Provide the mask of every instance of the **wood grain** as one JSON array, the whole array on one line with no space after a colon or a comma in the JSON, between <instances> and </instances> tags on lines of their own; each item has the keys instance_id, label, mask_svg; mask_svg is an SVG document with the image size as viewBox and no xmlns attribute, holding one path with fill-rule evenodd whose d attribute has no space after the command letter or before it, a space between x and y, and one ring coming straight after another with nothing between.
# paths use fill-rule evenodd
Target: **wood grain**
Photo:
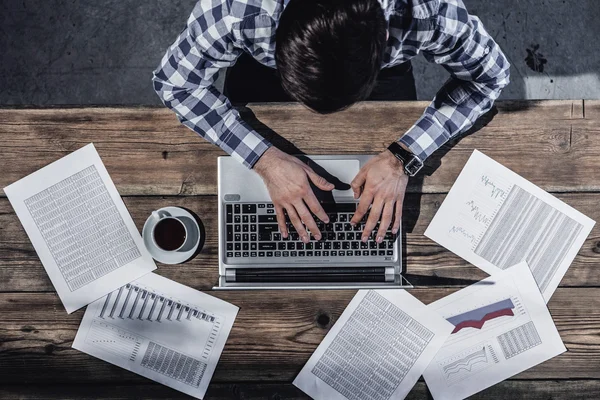
<instances>
[{"instance_id":1,"label":"wood grain","mask_svg":"<svg viewBox=\"0 0 600 400\"><path fill-rule=\"evenodd\" d=\"M216 194L216 157L225 153L179 124L172 112L163 108L134 108L61 108L39 109L0 109L0 151L2 167L0 187L6 186L90 142L94 142L121 194L132 195ZM499 102L495 111L480 121L477 126L487 125L474 134L465 137L446 155L453 142L430 157L422 179L414 179L408 191L432 193L447 192L475 147L547 190L564 192L600 190L600 176L592 170L600 153L600 144L581 139L589 136L593 125L577 123L583 114L582 101L560 101L518 102ZM420 115L427 103L422 102L390 103L370 102L359 104L341 113L325 116L312 113L297 104L265 105L252 105L241 111L245 118L278 146L292 152L302 151L308 154L377 153L408 129ZM573 166L577 167L578 174L570 173Z\"/></svg>"},{"instance_id":2,"label":"wood grain","mask_svg":"<svg viewBox=\"0 0 600 400\"><path fill-rule=\"evenodd\" d=\"M405 236L406 270L416 285L439 286L462 286L484 278L486 274L424 236L424 232L445 197L440 194L421 195L408 195L405 201L404 227L410 231ZM125 202L139 230L143 227L143 223L153 210L169 205L180 206L190 209L200 217L205 227L206 241L202 252L194 259L182 265L172 266L159 264L158 273L174 280L202 290L208 290L216 284L218 276L217 215L217 196L188 196L184 197L124 197ZM50 281L20 223L6 199L0 199L0 292L23 291L53 291ZM600 286L600 238L600 226L596 225L562 281L562 286ZM558 194L559 198L595 220L600 220L600 208L598 204L598 195L589 193L575 194Z\"/></svg>"},{"instance_id":3,"label":"wood grain","mask_svg":"<svg viewBox=\"0 0 600 400\"><path fill-rule=\"evenodd\" d=\"M215 292L211 294L239 306L240 310L214 376L213 382L268 381L282 381L291 382L356 292L351 290L298 291L281 292L257 291L231 292ZM67 315L56 295L52 293L0 293L0 313L3 321L0 333L0 383L54 383L61 379L67 382L142 382L143 378L70 348L84 311ZM597 294L597 288L559 288L549 303L549 307L568 352L518 375L516 379L558 379L563 378L600 379L600 298ZM451 289L432 288L428 289L415 289L410 292L426 304L456 291Z\"/></svg>"},{"instance_id":4,"label":"wood grain","mask_svg":"<svg viewBox=\"0 0 600 400\"><path fill-rule=\"evenodd\" d=\"M187 399L191 397L164 386L147 381L128 385L104 383L100 384L73 384L39 385L33 386L13 385L0 388L0 398L24 398L34 400L49 400L53 399L71 400L130 399L134 398L153 399ZM509 380L500 383L473 396L470 400L501 400L523 398L530 400L556 400L589 399L600 398L600 381L592 380L557 381L541 380ZM210 400L254 399L259 400L307 400L311 398L290 383L213 383L209 386L205 399ZM431 398L425 383L421 381L417 383L405 399L409 400ZM577 394L586 394L578 397Z\"/></svg>"}]
</instances>

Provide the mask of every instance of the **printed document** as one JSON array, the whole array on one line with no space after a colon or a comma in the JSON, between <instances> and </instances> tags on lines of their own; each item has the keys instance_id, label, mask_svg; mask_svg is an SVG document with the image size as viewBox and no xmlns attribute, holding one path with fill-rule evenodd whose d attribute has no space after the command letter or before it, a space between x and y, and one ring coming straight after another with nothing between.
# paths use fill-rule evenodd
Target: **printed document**
<instances>
[{"instance_id":1,"label":"printed document","mask_svg":"<svg viewBox=\"0 0 600 400\"><path fill-rule=\"evenodd\" d=\"M343 399L356 400L363 399L376 400L403 399L410 391L451 332L454 327L404 290L360 290L355 296L294 381L293 384L315 399Z\"/></svg>"},{"instance_id":2,"label":"printed document","mask_svg":"<svg viewBox=\"0 0 600 400\"><path fill-rule=\"evenodd\" d=\"M526 263L522 262L505 271L499 271L486 279L430 304L428 308L436 312L454 326L451 334L424 373L424 378L434 399L463 399L560 354L566 350L534 279Z\"/></svg>"},{"instance_id":3,"label":"printed document","mask_svg":"<svg viewBox=\"0 0 600 400\"><path fill-rule=\"evenodd\" d=\"M151 273L112 292L88 306L73 344L73 348L200 399L204 396L238 311L238 307L155 274Z\"/></svg>"},{"instance_id":4,"label":"printed document","mask_svg":"<svg viewBox=\"0 0 600 400\"><path fill-rule=\"evenodd\" d=\"M68 313L72 312L155 269L156 265L144 245L140 235L93 144L90 144L3 189L19 218Z\"/></svg>"},{"instance_id":5,"label":"printed document","mask_svg":"<svg viewBox=\"0 0 600 400\"><path fill-rule=\"evenodd\" d=\"M425 235L459 256L491 275L523 261L527 262L546 302L550 299L594 225L594 221L475 149L426 231Z\"/></svg>"}]
</instances>

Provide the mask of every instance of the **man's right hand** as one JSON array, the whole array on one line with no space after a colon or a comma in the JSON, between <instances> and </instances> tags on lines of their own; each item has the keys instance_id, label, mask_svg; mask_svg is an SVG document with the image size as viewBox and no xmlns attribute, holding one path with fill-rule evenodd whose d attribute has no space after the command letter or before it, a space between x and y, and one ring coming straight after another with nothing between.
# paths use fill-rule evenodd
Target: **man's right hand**
<instances>
[{"instance_id":1,"label":"man's right hand","mask_svg":"<svg viewBox=\"0 0 600 400\"><path fill-rule=\"evenodd\" d=\"M330 191L334 189L334 185L315 173L310 167L298 159L285 153L274 147L270 147L261 157L254 166L254 170L261 176L266 185L275 208L280 232L285 239L288 235L284 210L286 211L289 218L303 242L308 243L310 239L306 227L317 241L321 239L321 234L312 216L311 211L323 222L328 223L329 218L314 194L309 183L309 179L316 186L322 190Z\"/></svg>"}]
</instances>

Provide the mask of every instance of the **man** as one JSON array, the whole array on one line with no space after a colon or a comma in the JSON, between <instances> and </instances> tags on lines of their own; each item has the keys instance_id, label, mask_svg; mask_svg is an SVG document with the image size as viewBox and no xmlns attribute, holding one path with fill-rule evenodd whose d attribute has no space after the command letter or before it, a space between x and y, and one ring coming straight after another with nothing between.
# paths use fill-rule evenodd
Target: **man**
<instances>
[{"instance_id":1,"label":"man","mask_svg":"<svg viewBox=\"0 0 600 400\"><path fill-rule=\"evenodd\" d=\"M296 158L278 150L242 120L227 98L215 88L214 83L219 73L232 66L242 54L247 54L264 66L276 69L280 79L281 92L316 112L329 113L339 111L369 97L381 76L408 63L411 58L422 52L428 61L443 65L452 75L419 120L395 143L365 164L351 184L359 204L351 223L356 224L369 212L361 239L366 242L380 219L376 240L380 243L391 223L394 234L398 231L408 176L417 173L423 161L449 139L468 129L479 116L489 110L502 89L509 81L509 64L498 46L485 30L477 17L469 15L461 0L307 0L201 0L196 5L185 29L168 50L153 77L155 89L166 105L175 111L181 122L258 173L264 181L274 204L282 236L287 237L284 209L304 243L311 239L306 227L317 241L321 236L311 212L324 222L328 222L327 216L311 189L309 181L322 190L332 190L334 186ZM252 72L257 66L249 66L242 80L262 83Z\"/></svg>"}]
</instances>

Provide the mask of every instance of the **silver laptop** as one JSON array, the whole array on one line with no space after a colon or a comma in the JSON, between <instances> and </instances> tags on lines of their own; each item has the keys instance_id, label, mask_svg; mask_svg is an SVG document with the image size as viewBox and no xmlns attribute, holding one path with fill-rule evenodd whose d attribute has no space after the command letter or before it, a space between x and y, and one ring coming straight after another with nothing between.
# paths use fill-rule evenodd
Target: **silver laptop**
<instances>
[{"instance_id":1,"label":"silver laptop","mask_svg":"<svg viewBox=\"0 0 600 400\"><path fill-rule=\"evenodd\" d=\"M358 203L354 198L349 184L362 166L371 156L361 155L344 155L340 156L298 156L319 174L335 185L335 190L328 192L312 187L331 220L327 225L315 218L323 237L320 241L312 240L307 244L301 242L293 226L289 224L290 235L285 240L280 234L273 205L267 190L260 176L231 157L218 157L219 282L215 289L322 289L363 288L412 288L402 274L400 239L389 231L382 243L378 244L373 238L366 243L361 243L362 223L352 227L350 221Z\"/></svg>"}]
</instances>

